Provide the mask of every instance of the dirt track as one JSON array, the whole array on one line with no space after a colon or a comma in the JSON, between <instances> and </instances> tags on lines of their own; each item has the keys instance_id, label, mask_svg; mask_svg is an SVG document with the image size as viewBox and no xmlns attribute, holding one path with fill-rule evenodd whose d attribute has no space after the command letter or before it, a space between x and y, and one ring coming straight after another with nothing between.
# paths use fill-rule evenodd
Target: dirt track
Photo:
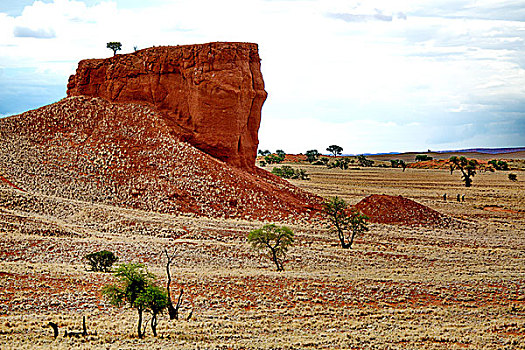
<instances>
[{"instance_id":1,"label":"dirt track","mask_svg":"<svg viewBox=\"0 0 525 350\"><path fill-rule=\"evenodd\" d=\"M296 233L296 245L291 251L283 273L274 272L271 262L251 251L245 240L248 231L264 224L254 221L215 219L154 213L19 192L8 186L0 187L0 345L4 349L92 348L269 349L301 349L310 348L339 349L525 349L525 176L519 171L517 183L509 181L505 172L477 174L472 189L462 188L459 174L444 170L392 169L329 170L323 167L303 166L311 175L311 181L292 181L296 185L323 196L340 195L354 205L369 194L401 195L454 218L459 223L448 228L410 227L399 225L371 224L371 230L359 238L351 250L339 249L336 238L328 236L320 222L292 227ZM166 246L178 254L174 270L174 290L184 287L183 318L193 311L191 319L169 323L164 315L159 325L160 338L154 339L149 330L145 341L133 337L136 318L134 310L112 308L100 296L100 288L113 279L107 274L86 272L82 260L84 254L104 249L116 252L122 262L143 262L164 281L162 250ZM85 338L63 338L63 330L80 330L83 314L88 318L88 331L98 333ZM51 329L42 327L50 321L58 323L62 333L55 341ZM465 194L465 202L457 202L456 194ZM503 209L498 211L483 210L490 206ZM449 194L446 203L442 197L444 193Z\"/></svg>"}]
</instances>

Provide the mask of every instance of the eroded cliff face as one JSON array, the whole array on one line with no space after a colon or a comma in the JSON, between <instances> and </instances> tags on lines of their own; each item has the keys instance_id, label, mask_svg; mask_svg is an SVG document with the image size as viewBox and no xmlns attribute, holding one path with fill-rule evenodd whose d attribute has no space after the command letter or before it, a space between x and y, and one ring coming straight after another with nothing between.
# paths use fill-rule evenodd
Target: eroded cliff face
<instances>
[{"instance_id":1,"label":"eroded cliff face","mask_svg":"<svg viewBox=\"0 0 525 350\"><path fill-rule=\"evenodd\" d=\"M142 103L154 106L159 111L173 135L207 153L238 168L254 171L262 106L267 96L260 68L260 61L257 44L247 43L211 43L198 45L155 47L105 59L94 59L84 60L79 63L76 73L70 77L68 85L68 96L84 95L103 98L113 102Z\"/></svg>"}]
</instances>

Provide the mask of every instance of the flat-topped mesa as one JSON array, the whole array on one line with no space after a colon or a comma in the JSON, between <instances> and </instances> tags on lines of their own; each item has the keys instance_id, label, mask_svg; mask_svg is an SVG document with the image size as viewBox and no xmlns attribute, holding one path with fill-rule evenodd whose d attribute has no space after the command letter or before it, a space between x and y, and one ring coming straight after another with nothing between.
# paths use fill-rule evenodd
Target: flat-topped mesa
<instances>
[{"instance_id":1,"label":"flat-topped mesa","mask_svg":"<svg viewBox=\"0 0 525 350\"><path fill-rule=\"evenodd\" d=\"M162 115L174 135L211 155L236 167L254 171L262 106L267 96L260 68L260 61L257 44L249 43L210 43L194 45L154 47L123 55L118 55L105 59L80 60L76 73L69 78L67 95L72 96L84 95L103 98L115 102L147 103L156 107Z\"/></svg>"}]
</instances>

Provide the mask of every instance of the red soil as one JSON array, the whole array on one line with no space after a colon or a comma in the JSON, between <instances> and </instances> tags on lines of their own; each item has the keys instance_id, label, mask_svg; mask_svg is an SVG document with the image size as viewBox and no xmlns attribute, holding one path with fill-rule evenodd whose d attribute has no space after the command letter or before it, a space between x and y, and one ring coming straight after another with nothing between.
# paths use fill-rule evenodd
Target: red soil
<instances>
[{"instance_id":1,"label":"red soil","mask_svg":"<svg viewBox=\"0 0 525 350\"><path fill-rule=\"evenodd\" d=\"M0 176L0 184L1 182L5 183L11 187L12 187L19 190L24 191L24 190L17 186L7 179L1 175Z\"/></svg>"},{"instance_id":2,"label":"red soil","mask_svg":"<svg viewBox=\"0 0 525 350\"><path fill-rule=\"evenodd\" d=\"M355 206L360 212L368 216L371 222L387 224L394 224L414 226L428 226L438 226L444 224L445 216L432 209L407 198L401 196L377 195L370 195L359 202Z\"/></svg>"}]
</instances>

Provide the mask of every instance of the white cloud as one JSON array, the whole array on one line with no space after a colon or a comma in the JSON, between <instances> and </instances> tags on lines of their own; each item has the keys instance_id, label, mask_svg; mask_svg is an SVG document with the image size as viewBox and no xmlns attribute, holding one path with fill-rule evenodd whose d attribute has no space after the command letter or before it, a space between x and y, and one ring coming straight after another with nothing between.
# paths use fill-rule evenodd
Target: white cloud
<instances>
[{"instance_id":1,"label":"white cloud","mask_svg":"<svg viewBox=\"0 0 525 350\"><path fill-rule=\"evenodd\" d=\"M171 45L221 41L247 41L259 43L263 73L269 97L263 109L263 119L260 136L263 147L276 149L286 136L275 130L279 125L299 129L302 136L295 140L299 146L304 141L326 143L348 142L347 151L353 153L412 148L429 140L428 132L446 135L447 123L457 126L462 132L451 133L460 139L469 139L467 133L480 127L461 129L459 125L486 123L491 118L509 118L514 122L525 117L518 107L525 103L525 23L518 20L524 12L519 7L519 1L460 0L456 1L374 0L367 1L331 0L266 1L262 0L226 0L222 1L188 0L144 2L94 1L55 0L51 2L36 1L16 17L0 13L0 67L6 70L33 69L36 80L52 79L65 85L80 59L111 56L112 52L106 48L107 41L123 42L123 53L132 51L134 46ZM435 144L421 147L440 148ZM301 152L312 147L298 147ZM339 141L331 141L335 134Z\"/></svg>"}]
</instances>

